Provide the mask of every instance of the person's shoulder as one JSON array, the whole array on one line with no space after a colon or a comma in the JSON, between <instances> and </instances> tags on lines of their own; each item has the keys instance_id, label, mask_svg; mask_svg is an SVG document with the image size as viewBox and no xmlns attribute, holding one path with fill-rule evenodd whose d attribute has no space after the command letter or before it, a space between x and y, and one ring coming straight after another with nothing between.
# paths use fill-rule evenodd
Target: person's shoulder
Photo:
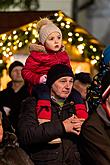
<instances>
[{"instance_id":1,"label":"person's shoulder","mask_svg":"<svg viewBox=\"0 0 110 165\"><path fill-rule=\"evenodd\" d=\"M32 104L36 103L36 98L31 96L30 96L26 97L26 98L22 100L22 104L27 104L27 105L31 103Z\"/></svg>"},{"instance_id":2,"label":"person's shoulder","mask_svg":"<svg viewBox=\"0 0 110 165\"><path fill-rule=\"evenodd\" d=\"M94 112L90 115L89 116L85 121L82 127L83 130L85 127L86 130L91 129L92 130L93 129L97 130L100 126L101 124L101 120L99 116L96 111L95 109Z\"/></svg>"}]
</instances>

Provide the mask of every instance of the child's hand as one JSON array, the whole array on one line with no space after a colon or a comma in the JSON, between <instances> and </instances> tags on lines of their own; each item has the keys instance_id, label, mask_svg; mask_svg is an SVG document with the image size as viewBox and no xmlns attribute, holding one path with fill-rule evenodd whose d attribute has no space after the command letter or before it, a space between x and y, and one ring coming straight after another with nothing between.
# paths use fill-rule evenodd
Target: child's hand
<instances>
[{"instance_id":1,"label":"child's hand","mask_svg":"<svg viewBox=\"0 0 110 165\"><path fill-rule=\"evenodd\" d=\"M45 84L47 79L47 75L44 75L40 77L39 83L41 84L41 83Z\"/></svg>"}]
</instances>

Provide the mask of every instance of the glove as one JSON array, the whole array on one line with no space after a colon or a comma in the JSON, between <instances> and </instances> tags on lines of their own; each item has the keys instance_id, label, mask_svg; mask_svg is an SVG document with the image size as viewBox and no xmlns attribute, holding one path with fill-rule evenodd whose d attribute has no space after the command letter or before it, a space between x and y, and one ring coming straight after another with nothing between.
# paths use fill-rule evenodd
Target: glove
<instances>
[{"instance_id":1,"label":"glove","mask_svg":"<svg viewBox=\"0 0 110 165\"><path fill-rule=\"evenodd\" d=\"M39 83L41 84L41 83L45 84L47 79L47 75L44 75L40 77Z\"/></svg>"},{"instance_id":2,"label":"glove","mask_svg":"<svg viewBox=\"0 0 110 165\"><path fill-rule=\"evenodd\" d=\"M34 85L32 88L32 96L33 96L38 100L50 100L50 92L48 87L44 84L40 84L38 85Z\"/></svg>"}]
</instances>

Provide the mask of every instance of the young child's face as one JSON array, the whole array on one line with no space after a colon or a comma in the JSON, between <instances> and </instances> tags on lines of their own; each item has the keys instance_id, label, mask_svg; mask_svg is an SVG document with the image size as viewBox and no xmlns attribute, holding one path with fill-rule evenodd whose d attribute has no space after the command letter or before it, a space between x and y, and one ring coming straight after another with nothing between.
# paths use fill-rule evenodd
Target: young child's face
<instances>
[{"instance_id":1,"label":"young child's face","mask_svg":"<svg viewBox=\"0 0 110 165\"><path fill-rule=\"evenodd\" d=\"M62 43L62 38L61 34L58 33L58 32L54 32L50 34L47 39L45 43L46 48L50 49L51 50L56 52L60 50Z\"/></svg>"}]
</instances>

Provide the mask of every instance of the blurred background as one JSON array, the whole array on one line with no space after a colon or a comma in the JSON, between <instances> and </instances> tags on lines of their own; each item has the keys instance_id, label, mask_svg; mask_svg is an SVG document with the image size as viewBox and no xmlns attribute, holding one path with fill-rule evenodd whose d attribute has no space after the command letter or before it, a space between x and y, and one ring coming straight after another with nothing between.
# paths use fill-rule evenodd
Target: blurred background
<instances>
[{"instance_id":1,"label":"blurred background","mask_svg":"<svg viewBox=\"0 0 110 165\"><path fill-rule=\"evenodd\" d=\"M38 38L38 34L36 30L36 24L38 20L42 17L48 17L54 21L61 29L63 34L63 42L70 57L71 63L74 73L79 73L77 72L83 71L88 72L94 75L98 72L99 66L102 56L103 49L110 43L110 32L109 28L110 20L110 0L0 0L0 90L4 89L7 83L10 79L7 73L7 70L9 66L14 60L18 60L24 63L26 59L29 54L29 43L36 43Z\"/></svg>"}]
</instances>

